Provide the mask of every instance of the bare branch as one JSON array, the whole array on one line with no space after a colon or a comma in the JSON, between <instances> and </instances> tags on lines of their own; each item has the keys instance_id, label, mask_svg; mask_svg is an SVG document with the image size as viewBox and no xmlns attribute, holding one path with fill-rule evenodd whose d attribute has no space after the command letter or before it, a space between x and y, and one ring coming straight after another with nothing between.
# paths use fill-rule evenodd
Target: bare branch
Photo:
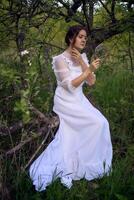
<instances>
[{"instance_id":1,"label":"bare branch","mask_svg":"<svg viewBox=\"0 0 134 200\"><path fill-rule=\"evenodd\" d=\"M116 21L115 18L114 14L115 0L112 1L112 3L111 10L112 8L111 12L106 5L107 4L104 4L102 0L99 0L99 1L102 5L106 11L109 15L113 23Z\"/></svg>"},{"instance_id":2,"label":"bare branch","mask_svg":"<svg viewBox=\"0 0 134 200\"><path fill-rule=\"evenodd\" d=\"M116 0L112 0L111 7L111 13L112 21L115 22L116 21L115 16L115 10Z\"/></svg>"},{"instance_id":3,"label":"bare branch","mask_svg":"<svg viewBox=\"0 0 134 200\"><path fill-rule=\"evenodd\" d=\"M36 108L29 102L28 105L29 103L29 109L32 111L41 119L47 124L51 123L50 122L48 118L41 112Z\"/></svg>"},{"instance_id":4,"label":"bare branch","mask_svg":"<svg viewBox=\"0 0 134 200\"><path fill-rule=\"evenodd\" d=\"M92 29L93 25L93 21L94 7L94 2L93 1L89 1L89 21L91 29Z\"/></svg>"},{"instance_id":5,"label":"bare branch","mask_svg":"<svg viewBox=\"0 0 134 200\"><path fill-rule=\"evenodd\" d=\"M130 64L132 72L134 71L133 60L131 48L131 33L129 31L129 41L128 52L130 60Z\"/></svg>"},{"instance_id":6,"label":"bare branch","mask_svg":"<svg viewBox=\"0 0 134 200\"><path fill-rule=\"evenodd\" d=\"M99 1L105 9L110 16L111 16L111 14L109 10L105 4L104 4L102 0L99 0Z\"/></svg>"},{"instance_id":7,"label":"bare branch","mask_svg":"<svg viewBox=\"0 0 134 200\"><path fill-rule=\"evenodd\" d=\"M79 17L75 16L73 16L71 17L72 21L74 21L84 26L86 25L83 20L82 21ZM68 15L66 15L61 11L59 11L59 15L64 17L66 20L67 16Z\"/></svg>"},{"instance_id":8,"label":"bare branch","mask_svg":"<svg viewBox=\"0 0 134 200\"><path fill-rule=\"evenodd\" d=\"M123 32L127 29L128 31L128 29L133 31L134 29L134 16L130 16L130 17L116 21L116 23L108 25L104 27L98 28L93 29L91 35L92 33L92 36L95 40L97 45L98 44L99 44L105 40L108 39L113 36Z\"/></svg>"},{"instance_id":9,"label":"bare branch","mask_svg":"<svg viewBox=\"0 0 134 200\"><path fill-rule=\"evenodd\" d=\"M9 155L15 154L14 153L19 150L23 147L23 146L27 144L33 140L38 138L44 134L45 134L46 131L49 130L46 134L45 139L43 141L43 145L44 143L47 139L50 133L51 130L52 132L52 129L57 127L59 124L59 120L57 116L56 117L52 117L51 120L49 118L49 125L41 128L40 129L36 135L28 138L28 139L25 140L20 142L20 143L11 149L6 152L7 157Z\"/></svg>"},{"instance_id":10,"label":"bare branch","mask_svg":"<svg viewBox=\"0 0 134 200\"><path fill-rule=\"evenodd\" d=\"M83 2L83 9L84 15L86 19L87 26L89 34L90 32L91 34L91 22L88 18L88 15L86 5L86 1L85 0L81 1Z\"/></svg>"},{"instance_id":11,"label":"bare branch","mask_svg":"<svg viewBox=\"0 0 134 200\"><path fill-rule=\"evenodd\" d=\"M6 155L10 155L14 153L20 149L26 144L30 142L35 139L36 139L42 135L43 134L43 130L42 129L40 133L37 134L39 135L34 136L29 138L24 141L20 142L18 145L6 152Z\"/></svg>"},{"instance_id":12,"label":"bare branch","mask_svg":"<svg viewBox=\"0 0 134 200\"><path fill-rule=\"evenodd\" d=\"M1 126L0 129L0 135L3 136L9 135L9 132L11 134L21 129L22 129L23 125L24 124L20 121L21 122L16 123L13 125L9 127Z\"/></svg>"}]
</instances>

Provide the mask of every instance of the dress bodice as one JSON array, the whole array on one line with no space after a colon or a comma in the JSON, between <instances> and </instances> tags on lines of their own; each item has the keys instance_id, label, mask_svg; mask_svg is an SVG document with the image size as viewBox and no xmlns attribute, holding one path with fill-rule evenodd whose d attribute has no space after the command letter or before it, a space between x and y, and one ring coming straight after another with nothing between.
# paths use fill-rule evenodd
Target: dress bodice
<instances>
[{"instance_id":1,"label":"dress bodice","mask_svg":"<svg viewBox=\"0 0 134 200\"><path fill-rule=\"evenodd\" d=\"M80 87L75 88L71 83L71 81L77 77L82 73L82 69L80 65L76 65L72 60L63 53L53 57L52 66L53 69L56 77L57 82L57 86L59 86L71 93L76 91L80 88L81 88L84 83L84 81L78 86ZM82 55L83 59L87 65L89 65L87 57L85 53L84 53L80 55Z\"/></svg>"}]
</instances>

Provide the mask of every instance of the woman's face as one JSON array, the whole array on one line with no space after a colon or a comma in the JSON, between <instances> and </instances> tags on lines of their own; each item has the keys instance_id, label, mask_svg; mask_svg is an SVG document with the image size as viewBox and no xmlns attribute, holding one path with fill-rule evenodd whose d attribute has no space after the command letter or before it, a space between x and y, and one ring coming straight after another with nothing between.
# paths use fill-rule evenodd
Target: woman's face
<instances>
[{"instance_id":1,"label":"woman's face","mask_svg":"<svg viewBox=\"0 0 134 200\"><path fill-rule=\"evenodd\" d=\"M87 34L85 30L81 30L78 34L75 39L75 43L73 44L73 48L74 47L79 50L80 50L84 49L86 44L87 38ZM70 42L73 43L73 42L74 41Z\"/></svg>"}]
</instances>

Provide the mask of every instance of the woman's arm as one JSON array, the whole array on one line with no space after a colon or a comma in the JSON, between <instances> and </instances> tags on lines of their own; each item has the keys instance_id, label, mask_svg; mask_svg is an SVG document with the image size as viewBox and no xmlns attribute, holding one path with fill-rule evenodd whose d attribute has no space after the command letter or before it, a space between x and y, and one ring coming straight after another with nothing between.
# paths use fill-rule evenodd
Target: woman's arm
<instances>
[{"instance_id":1,"label":"woman's arm","mask_svg":"<svg viewBox=\"0 0 134 200\"><path fill-rule=\"evenodd\" d=\"M76 78L72 80L72 84L74 87L78 87L81 83L87 79L87 78L92 72L90 68L89 68L85 69L85 70L81 75Z\"/></svg>"},{"instance_id":2,"label":"woman's arm","mask_svg":"<svg viewBox=\"0 0 134 200\"><path fill-rule=\"evenodd\" d=\"M68 67L68 63L66 63L64 59L60 56L55 56L57 57L53 57L53 63L52 61L53 66L54 67L52 67L56 76L56 77L58 84L59 85L63 87L65 89L72 93L82 82L86 80L86 78L90 75L88 74L92 73L92 72L90 68L88 68L80 75L76 78L73 78L70 70Z\"/></svg>"},{"instance_id":3,"label":"woman's arm","mask_svg":"<svg viewBox=\"0 0 134 200\"><path fill-rule=\"evenodd\" d=\"M91 72L92 71L88 68L80 75L76 78L73 77L69 68L68 67L68 62L67 64L65 60L64 60L62 56L57 56L53 57L52 65L53 65L52 67L56 76L57 81L58 85L62 86L65 89L72 93L73 93L76 88L86 79Z\"/></svg>"},{"instance_id":4,"label":"woman's arm","mask_svg":"<svg viewBox=\"0 0 134 200\"><path fill-rule=\"evenodd\" d=\"M88 68L90 68L92 72L93 73L91 73L87 76L86 81L90 86L94 84L96 80L96 74L95 76L94 72L98 67L100 63L100 59L97 59L93 61L89 66L88 61L87 59L87 62L85 62L82 56L78 50L74 48L72 50L72 56L81 66L83 72Z\"/></svg>"},{"instance_id":5,"label":"woman's arm","mask_svg":"<svg viewBox=\"0 0 134 200\"><path fill-rule=\"evenodd\" d=\"M96 81L96 76L94 72L94 71L93 69L92 73L89 74L85 81L86 81L86 83L90 86L94 85ZM89 69L90 65L87 65L83 60L81 64L80 64L82 68L83 73L88 67Z\"/></svg>"}]
</instances>

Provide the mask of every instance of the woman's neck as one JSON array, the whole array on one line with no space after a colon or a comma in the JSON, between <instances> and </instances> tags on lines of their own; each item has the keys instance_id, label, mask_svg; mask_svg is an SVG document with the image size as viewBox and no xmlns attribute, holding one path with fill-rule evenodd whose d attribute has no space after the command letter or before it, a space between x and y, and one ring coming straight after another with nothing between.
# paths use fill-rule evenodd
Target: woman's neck
<instances>
[{"instance_id":1,"label":"woman's neck","mask_svg":"<svg viewBox=\"0 0 134 200\"><path fill-rule=\"evenodd\" d=\"M72 47L70 46L64 51L67 52L70 56L71 54Z\"/></svg>"},{"instance_id":2,"label":"woman's neck","mask_svg":"<svg viewBox=\"0 0 134 200\"><path fill-rule=\"evenodd\" d=\"M72 53L71 50L72 52L72 47L70 46L63 52L64 56L65 56L72 60L72 61L74 64L78 64L78 62L72 57Z\"/></svg>"},{"instance_id":3,"label":"woman's neck","mask_svg":"<svg viewBox=\"0 0 134 200\"><path fill-rule=\"evenodd\" d=\"M65 55L71 56L72 47L70 46L63 52L67 54Z\"/></svg>"}]
</instances>

